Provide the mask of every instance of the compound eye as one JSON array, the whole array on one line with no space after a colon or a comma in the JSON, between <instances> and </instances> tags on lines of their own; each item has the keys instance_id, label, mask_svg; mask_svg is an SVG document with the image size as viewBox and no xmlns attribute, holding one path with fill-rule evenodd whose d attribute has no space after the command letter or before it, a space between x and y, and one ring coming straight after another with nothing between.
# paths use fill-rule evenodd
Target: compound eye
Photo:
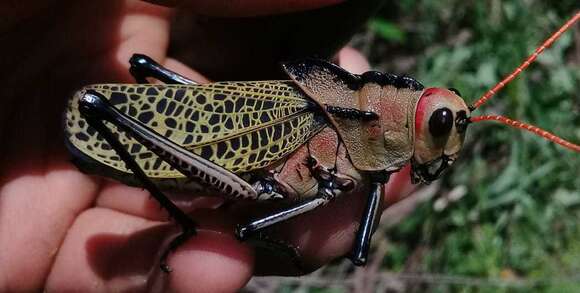
<instances>
[{"instance_id":1,"label":"compound eye","mask_svg":"<svg viewBox=\"0 0 580 293\"><path fill-rule=\"evenodd\" d=\"M441 137L445 135L448 135L452 128L454 119L453 118L453 114L451 110L445 107L444 108L440 108L434 111L430 118L429 123L429 131L433 137Z\"/></svg>"}]
</instances>

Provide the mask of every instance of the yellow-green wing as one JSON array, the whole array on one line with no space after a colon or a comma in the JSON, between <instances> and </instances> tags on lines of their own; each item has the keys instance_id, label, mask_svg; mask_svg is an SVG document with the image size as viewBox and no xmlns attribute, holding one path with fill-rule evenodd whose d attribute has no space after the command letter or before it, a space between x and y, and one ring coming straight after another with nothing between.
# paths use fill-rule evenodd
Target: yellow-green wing
<instances>
[{"instance_id":1,"label":"yellow-green wing","mask_svg":"<svg viewBox=\"0 0 580 293\"><path fill-rule=\"evenodd\" d=\"M290 81L259 81L255 82L220 82L204 85L141 85L107 84L89 86L80 91L70 100L65 119L66 137L69 145L76 156L96 164L101 164L125 173L130 173L115 152L80 116L77 107L79 97L88 90L96 91L108 99L116 108L187 149L203 157L236 173L243 173L265 167L288 155L327 125L323 115L311 101ZM181 174L133 139L118 131L111 124L111 128L150 178L181 178Z\"/></svg>"}]
</instances>

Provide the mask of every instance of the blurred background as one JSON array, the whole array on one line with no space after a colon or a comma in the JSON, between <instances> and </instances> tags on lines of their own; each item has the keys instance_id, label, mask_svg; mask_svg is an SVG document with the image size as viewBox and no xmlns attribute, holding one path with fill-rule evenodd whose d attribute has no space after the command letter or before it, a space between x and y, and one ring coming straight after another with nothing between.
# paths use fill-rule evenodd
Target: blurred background
<instances>
[{"instance_id":1,"label":"blurred background","mask_svg":"<svg viewBox=\"0 0 580 293\"><path fill-rule=\"evenodd\" d=\"M474 125L469 129L466 145L460 158L441 180L421 189L386 212L374 237L372 259L366 268L356 268L344 259L302 278L261 277L253 279L246 288L246 292L508 292L580 292L580 156L528 133L488 122ZM486 1L440 0L403 0L387 2L349 44L362 51L376 70L413 76L425 85L457 88L468 102L472 102L514 68L560 25L580 8L577 0L546 1L530 0ZM576 26L567 33L533 65L480 110L479 114L498 113L540 126L576 143L580 142L580 25Z\"/></svg>"}]
</instances>

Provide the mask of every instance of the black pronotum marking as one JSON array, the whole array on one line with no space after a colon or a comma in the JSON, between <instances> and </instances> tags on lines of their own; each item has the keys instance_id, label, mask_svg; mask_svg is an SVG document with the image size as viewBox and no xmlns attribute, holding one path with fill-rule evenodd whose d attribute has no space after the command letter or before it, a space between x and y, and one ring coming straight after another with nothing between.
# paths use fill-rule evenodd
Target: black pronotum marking
<instances>
[{"instance_id":1,"label":"black pronotum marking","mask_svg":"<svg viewBox=\"0 0 580 293\"><path fill-rule=\"evenodd\" d=\"M369 71L360 75L361 80L363 85L366 83L374 83L378 84L382 86L389 85L393 86L399 89L404 88L410 89L416 91L423 90L424 86L413 78L405 75L401 76L389 73L384 73L376 71Z\"/></svg>"},{"instance_id":2,"label":"black pronotum marking","mask_svg":"<svg viewBox=\"0 0 580 293\"><path fill-rule=\"evenodd\" d=\"M368 121L377 120L380 116L374 112L368 111L362 111L357 109L349 108L345 108L336 106L332 106L326 105L326 112L336 117L341 118L356 120Z\"/></svg>"},{"instance_id":3,"label":"black pronotum marking","mask_svg":"<svg viewBox=\"0 0 580 293\"><path fill-rule=\"evenodd\" d=\"M283 67L290 73L295 76L296 80L300 82L305 80L313 71L318 71L325 70L336 76L339 80L344 82L350 88L354 90L360 88L360 80L359 76L353 74L332 63L319 59L306 59L301 61L287 62L283 63Z\"/></svg>"},{"instance_id":4,"label":"black pronotum marking","mask_svg":"<svg viewBox=\"0 0 580 293\"><path fill-rule=\"evenodd\" d=\"M390 85L399 89L404 88L410 89L416 91L423 90L424 86L412 77L406 76L398 76L394 74L378 72L379 71L369 71L359 75L353 74L334 64L320 59L307 59L302 61L288 62L284 63L283 66L287 71L295 77L297 81L302 82L315 71L326 71L335 76L339 80L343 82L352 90L357 90L361 88L367 83L376 83L382 86Z\"/></svg>"}]
</instances>

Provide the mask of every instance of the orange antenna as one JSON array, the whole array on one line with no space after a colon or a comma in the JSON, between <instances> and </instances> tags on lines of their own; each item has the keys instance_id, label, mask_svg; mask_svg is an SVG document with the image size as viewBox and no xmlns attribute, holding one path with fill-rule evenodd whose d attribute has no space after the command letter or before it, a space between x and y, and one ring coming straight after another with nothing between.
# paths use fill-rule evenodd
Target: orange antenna
<instances>
[{"instance_id":1,"label":"orange antenna","mask_svg":"<svg viewBox=\"0 0 580 293\"><path fill-rule=\"evenodd\" d=\"M487 92L473 104L470 108L471 111L475 110L490 99L498 91L511 81L533 62L543 51L554 43L560 36L580 19L580 11L579 11L553 34L546 40L519 66L511 73ZM499 115L483 115L469 118L468 122L496 121L514 128L522 129L533 133L547 140L551 141L571 150L576 152L580 152L580 145L572 143L536 126L528 124Z\"/></svg>"},{"instance_id":2,"label":"orange antenna","mask_svg":"<svg viewBox=\"0 0 580 293\"><path fill-rule=\"evenodd\" d=\"M523 63L519 66L511 73L482 96L469 108L472 110L476 109L486 102L501 89L510 82L534 61L545 49L549 47L567 30L576 22L580 19L580 11L579 11L561 27L538 47Z\"/></svg>"},{"instance_id":3,"label":"orange antenna","mask_svg":"<svg viewBox=\"0 0 580 293\"><path fill-rule=\"evenodd\" d=\"M472 122L488 121L492 120L497 121L506 125L516 128L522 129L533 133L548 140L561 145L562 146L576 152L580 152L580 145L572 143L557 136L547 131L535 126L518 121L510 119L506 117L498 115L484 115L482 116L471 117L469 120Z\"/></svg>"}]
</instances>

